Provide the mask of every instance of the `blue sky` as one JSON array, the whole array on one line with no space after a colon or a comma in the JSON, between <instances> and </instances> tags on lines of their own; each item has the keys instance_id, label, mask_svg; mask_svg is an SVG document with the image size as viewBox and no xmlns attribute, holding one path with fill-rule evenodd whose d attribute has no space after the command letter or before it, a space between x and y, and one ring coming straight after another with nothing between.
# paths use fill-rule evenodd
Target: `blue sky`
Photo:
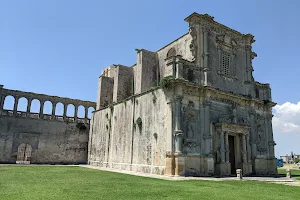
<instances>
[{"instance_id":1,"label":"blue sky","mask_svg":"<svg viewBox=\"0 0 300 200\"><path fill-rule=\"evenodd\" d=\"M188 25L183 19L193 12L207 13L215 17L215 20L243 33L250 33L254 35L256 40L253 47L258 56L253 62L255 80L262 82L267 82L271 84L273 99L280 106L275 109L276 124L273 125L275 138L277 143L276 150L277 154L284 154L293 151L300 154L299 135L300 119L299 88L299 77L300 69L299 65L300 29L300 15L299 11L300 1L295 0L286 2L282 1L213 1L171 0L131 1L62 0L42 1L38 0L16 1L0 0L0 65L1 75L0 82L5 88L21 90L92 101L96 101L97 89L97 81L102 69L112 64L122 64L130 66L136 62L135 48L143 48L154 51L175 39L188 31ZM292 127L288 132L281 127L285 126ZM293 118L288 118L293 111Z\"/></svg>"}]
</instances>

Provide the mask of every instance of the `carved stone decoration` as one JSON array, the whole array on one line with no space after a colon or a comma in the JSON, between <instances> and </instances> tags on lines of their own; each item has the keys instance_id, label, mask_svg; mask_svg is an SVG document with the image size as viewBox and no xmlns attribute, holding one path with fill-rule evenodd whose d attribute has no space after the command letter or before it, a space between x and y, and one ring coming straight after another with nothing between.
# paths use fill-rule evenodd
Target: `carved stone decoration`
<instances>
[{"instance_id":1,"label":"carved stone decoration","mask_svg":"<svg viewBox=\"0 0 300 200\"><path fill-rule=\"evenodd\" d=\"M224 42L225 38L225 35L224 34L220 35L222 34L216 36L216 41L219 42Z\"/></svg>"},{"instance_id":2,"label":"carved stone decoration","mask_svg":"<svg viewBox=\"0 0 300 200\"><path fill-rule=\"evenodd\" d=\"M196 123L195 124L196 118L196 112L194 108L194 103L191 101L189 101L188 105L185 107L183 107L184 126L185 134L185 138L191 139L195 139Z\"/></svg>"},{"instance_id":3,"label":"carved stone decoration","mask_svg":"<svg viewBox=\"0 0 300 200\"><path fill-rule=\"evenodd\" d=\"M192 54L193 58L193 60L195 60L197 55L197 36L196 27L192 25L190 25L189 30L190 35L192 36L192 40L190 46L190 50Z\"/></svg>"},{"instance_id":4,"label":"carved stone decoration","mask_svg":"<svg viewBox=\"0 0 300 200\"><path fill-rule=\"evenodd\" d=\"M248 118L246 117L240 117L238 120L238 124L245 125L249 126L250 124L250 122Z\"/></svg>"},{"instance_id":5,"label":"carved stone decoration","mask_svg":"<svg viewBox=\"0 0 300 200\"><path fill-rule=\"evenodd\" d=\"M224 114L225 115L220 116L219 121L221 123L232 123L232 116Z\"/></svg>"},{"instance_id":6,"label":"carved stone decoration","mask_svg":"<svg viewBox=\"0 0 300 200\"><path fill-rule=\"evenodd\" d=\"M195 140L186 139L184 142L184 149L186 150L183 150L187 153L192 153L196 152L198 146L200 146L200 142L199 142Z\"/></svg>"},{"instance_id":7,"label":"carved stone decoration","mask_svg":"<svg viewBox=\"0 0 300 200\"><path fill-rule=\"evenodd\" d=\"M265 146L265 133L261 124L260 123L257 127L257 135L256 139L257 138L256 142L257 146L257 150L261 155L266 153L267 150Z\"/></svg>"}]
</instances>

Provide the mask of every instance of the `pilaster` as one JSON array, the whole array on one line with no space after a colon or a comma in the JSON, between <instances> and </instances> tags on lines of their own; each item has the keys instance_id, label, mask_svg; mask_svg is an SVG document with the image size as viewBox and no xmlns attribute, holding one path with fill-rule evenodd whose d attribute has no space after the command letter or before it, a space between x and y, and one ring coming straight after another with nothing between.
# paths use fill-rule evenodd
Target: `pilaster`
<instances>
[{"instance_id":1,"label":"pilaster","mask_svg":"<svg viewBox=\"0 0 300 200\"><path fill-rule=\"evenodd\" d=\"M28 102L26 112L29 113L31 112L31 108L32 100L31 98L27 100L29 101Z\"/></svg>"},{"instance_id":2,"label":"pilaster","mask_svg":"<svg viewBox=\"0 0 300 200\"><path fill-rule=\"evenodd\" d=\"M226 151L225 162L228 163L229 163L229 150L230 152L229 148L228 133L229 132L225 132L225 153Z\"/></svg>"},{"instance_id":3,"label":"pilaster","mask_svg":"<svg viewBox=\"0 0 300 200\"><path fill-rule=\"evenodd\" d=\"M44 114L43 111L44 113L44 105L45 101L44 100L40 100L40 108L39 115L40 119L42 119Z\"/></svg>"},{"instance_id":4,"label":"pilaster","mask_svg":"<svg viewBox=\"0 0 300 200\"><path fill-rule=\"evenodd\" d=\"M55 117L56 107L57 103L56 102L52 102L52 119L56 118Z\"/></svg>"},{"instance_id":5,"label":"pilaster","mask_svg":"<svg viewBox=\"0 0 300 200\"><path fill-rule=\"evenodd\" d=\"M174 138L175 148L175 152L181 153L182 152L183 138L183 133L181 125L181 112L182 102L183 96L179 95L177 95L174 100L175 102L175 123Z\"/></svg>"},{"instance_id":6,"label":"pilaster","mask_svg":"<svg viewBox=\"0 0 300 200\"><path fill-rule=\"evenodd\" d=\"M19 100L20 97L16 96L15 99L13 111L13 114L16 115L17 113L17 111Z\"/></svg>"},{"instance_id":7,"label":"pilaster","mask_svg":"<svg viewBox=\"0 0 300 200\"><path fill-rule=\"evenodd\" d=\"M204 130L205 130L203 138L205 141L205 155L211 157L212 155L212 139L210 127L210 108L211 104L210 99L206 99L204 103L204 122L205 120L204 126Z\"/></svg>"}]
</instances>

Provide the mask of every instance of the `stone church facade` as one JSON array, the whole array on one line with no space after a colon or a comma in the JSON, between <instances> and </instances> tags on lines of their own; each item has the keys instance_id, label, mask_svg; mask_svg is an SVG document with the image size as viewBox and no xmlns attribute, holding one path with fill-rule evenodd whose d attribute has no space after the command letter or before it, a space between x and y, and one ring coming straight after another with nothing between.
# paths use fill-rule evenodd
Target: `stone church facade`
<instances>
[{"instance_id":1,"label":"stone church facade","mask_svg":"<svg viewBox=\"0 0 300 200\"><path fill-rule=\"evenodd\" d=\"M137 49L137 63L130 67L119 65L111 66L105 69L99 79L97 106L91 120L89 143L88 161L90 165L164 175L207 176L228 176L234 174L236 169L242 169L244 175L271 175L277 173L272 126L272 107L276 105L271 98L271 90L269 84L260 83L255 81L252 74L253 70L252 59L257 55L252 50L252 45L255 41L253 36L249 34L242 34L217 22L210 15L193 13L185 19L189 26L189 32L154 53L144 49Z\"/></svg>"}]
</instances>

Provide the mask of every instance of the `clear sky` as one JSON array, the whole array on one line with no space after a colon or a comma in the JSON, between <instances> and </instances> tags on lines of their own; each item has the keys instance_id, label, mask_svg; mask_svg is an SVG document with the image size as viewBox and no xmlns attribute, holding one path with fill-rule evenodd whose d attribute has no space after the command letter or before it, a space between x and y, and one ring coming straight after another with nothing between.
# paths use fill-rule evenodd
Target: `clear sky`
<instances>
[{"instance_id":1,"label":"clear sky","mask_svg":"<svg viewBox=\"0 0 300 200\"><path fill-rule=\"evenodd\" d=\"M213 0L209 1L191 0L153 0L149 1L133 0L106 1L96 0L53 0L49 1L31 0L22 1L0 0L0 84L7 88L85 100L96 101L97 89L97 81L102 69L112 64L121 64L130 66L136 62L136 55L135 48L142 48L154 51L182 35L188 31L188 25L183 19L193 12L207 13L215 17L215 20L243 33L250 33L255 36L256 42L253 47L258 56L253 62L254 71L254 77L257 81L271 84L273 99L279 105L274 109L275 119L273 124L276 143L276 156L294 151L300 155L300 103L298 104L300 97L299 87L300 79L299 53L300 41L300 1L295 0L283 1L276 0L268 1L245 1Z\"/></svg>"}]
</instances>

